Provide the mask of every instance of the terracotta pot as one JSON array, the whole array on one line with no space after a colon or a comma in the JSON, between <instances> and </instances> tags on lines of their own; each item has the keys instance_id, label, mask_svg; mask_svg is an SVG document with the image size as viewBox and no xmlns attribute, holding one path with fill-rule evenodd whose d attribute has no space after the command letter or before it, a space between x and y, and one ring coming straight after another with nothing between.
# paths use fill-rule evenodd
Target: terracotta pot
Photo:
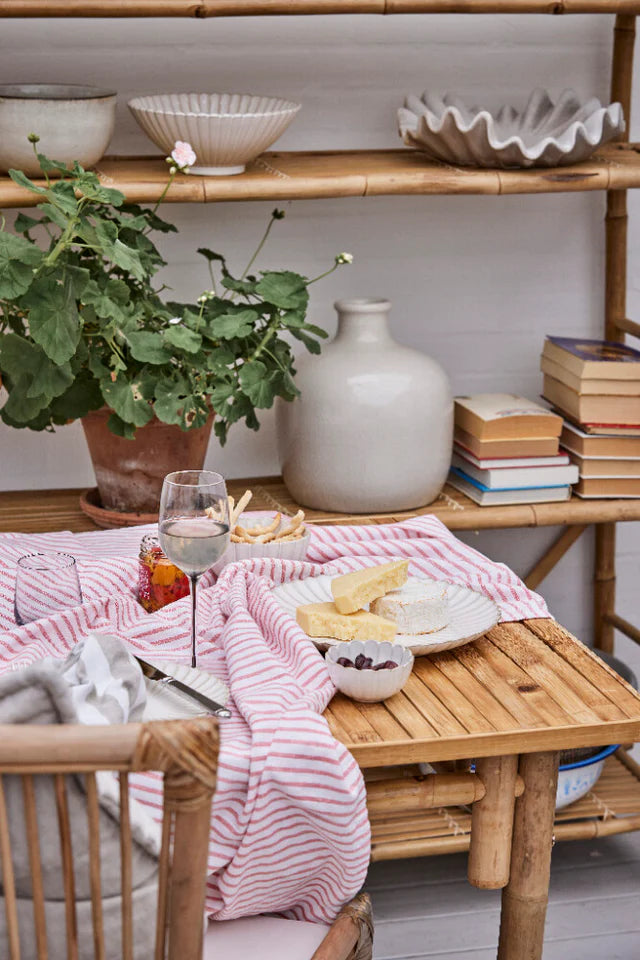
<instances>
[{"instance_id":1,"label":"terracotta pot","mask_svg":"<svg viewBox=\"0 0 640 960\"><path fill-rule=\"evenodd\" d=\"M107 424L112 411L104 408L84 416L82 423L93 464L102 507L117 512L149 514L157 515L163 478L172 471L186 469L202 469L206 455L214 417L213 412L205 426L187 431L181 430L178 426L166 424L155 418L138 430L133 441L119 437L109 430Z\"/></svg>"}]
</instances>

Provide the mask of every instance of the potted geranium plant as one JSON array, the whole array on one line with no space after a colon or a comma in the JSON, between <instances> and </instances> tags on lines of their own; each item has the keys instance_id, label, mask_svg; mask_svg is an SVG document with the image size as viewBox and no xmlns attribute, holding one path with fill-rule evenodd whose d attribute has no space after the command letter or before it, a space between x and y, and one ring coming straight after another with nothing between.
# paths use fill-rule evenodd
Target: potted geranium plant
<instances>
[{"instance_id":1,"label":"potted geranium plant","mask_svg":"<svg viewBox=\"0 0 640 960\"><path fill-rule=\"evenodd\" d=\"M285 215L275 209L257 250L238 278L232 275L222 254L200 248L209 265L212 287L190 303L164 302L153 280L164 262L150 235L176 231L153 210L125 202L125 197L76 163L71 170L37 152L44 180L41 186L18 171L9 171L13 180L40 197L37 218L19 213L12 232L0 221L0 372L9 397L0 414L7 425L45 431L81 417L94 461L102 506L119 512L155 513L162 476L182 466L202 467L213 419L218 440L224 444L231 423L242 420L253 430L260 428L256 410L271 407L276 396L289 400L296 396L294 359L288 335L298 339L312 352L319 352L324 330L307 322L308 288L313 281L291 271L250 272L275 220ZM196 159L187 144L176 144L162 201L175 175ZM352 262L349 254L339 254L327 275L340 263Z\"/></svg>"}]
</instances>

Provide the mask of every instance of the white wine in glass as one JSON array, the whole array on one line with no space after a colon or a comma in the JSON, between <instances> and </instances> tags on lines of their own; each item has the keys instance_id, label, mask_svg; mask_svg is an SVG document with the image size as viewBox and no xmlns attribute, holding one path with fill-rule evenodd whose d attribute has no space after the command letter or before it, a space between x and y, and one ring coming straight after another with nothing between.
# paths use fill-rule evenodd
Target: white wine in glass
<instances>
[{"instance_id":1,"label":"white wine in glass","mask_svg":"<svg viewBox=\"0 0 640 960\"><path fill-rule=\"evenodd\" d=\"M199 470L187 470L171 473L165 477L161 497L159 520L159 538L161 547L168 558L190 578L192 603L191 666L196 667L196 623L197 581L225 552L229 543L229 509L225 482L222 476L215 472Z\"/></svg>"}]
</instances>

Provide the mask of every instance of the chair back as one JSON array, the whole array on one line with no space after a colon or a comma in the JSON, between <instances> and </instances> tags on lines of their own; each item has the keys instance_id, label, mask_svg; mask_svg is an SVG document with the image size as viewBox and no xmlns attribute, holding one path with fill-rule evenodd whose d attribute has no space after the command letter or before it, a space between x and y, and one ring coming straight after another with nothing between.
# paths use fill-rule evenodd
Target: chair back
<instances>
[{"instance_id":1,"label":"chair back","mask_svg":"<svg viewBox=\"0 0 640 960\"><path fill-rule=\"evenodd\" d=\"M217 721L209 716L190 720L107 726L47 725L0 725L0 863L4 904L4 943L0 949L3 960L115 960L138 960L136 931L147 930L147 941L154 940L155 950L144 955L155 960L201 960L211 804L216 782L218 739ZM130 775L144 771L159 771L162 796L161 846L158 863L136 843L137 824L131 814ZM117 786L111 777L113 809L105 811L102 770L117 773ZM134 881L142 865L154 878L144 897L139 896ZM79 891L87 890L87 930L78 924ZM105 848L107 835L116 833L119 858ZM59 917L60 940L52 941L51 917ZM118 938L112 929L114 902L117 906ZM148 915L151 904L155 916Z\"/></svg>"}]
</instances>

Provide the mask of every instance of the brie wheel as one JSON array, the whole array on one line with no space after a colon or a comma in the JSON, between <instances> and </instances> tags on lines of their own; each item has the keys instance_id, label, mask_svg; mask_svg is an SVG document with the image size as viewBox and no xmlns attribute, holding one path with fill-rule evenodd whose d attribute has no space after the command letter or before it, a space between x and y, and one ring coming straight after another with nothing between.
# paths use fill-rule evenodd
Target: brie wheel
<instances>
[{"instance_id":1,"label":"brie wheel","mask_svg":"<svg viewBox=\"0 0 640 960\"><path fill-rule=\"evenodd\" d=\"M447 584L423 581L413 578L401 587L372 602L370 606L370 612L396 623L400 634L411 634L416 635L435 632L442 629L448 625Z\"/></svg>"}]
</instances>

